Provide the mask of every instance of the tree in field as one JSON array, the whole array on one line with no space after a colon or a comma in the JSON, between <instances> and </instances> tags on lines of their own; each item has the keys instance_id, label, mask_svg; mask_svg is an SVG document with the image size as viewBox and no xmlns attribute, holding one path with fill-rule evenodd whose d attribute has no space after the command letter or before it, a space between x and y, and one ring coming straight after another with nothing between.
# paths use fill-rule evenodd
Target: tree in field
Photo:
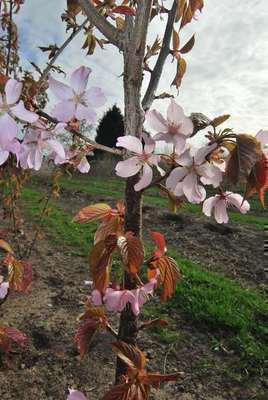
<instances>
[{"instance_id":1,"label":"tree in field","mask_svg":"<svg viewBox=\"0 0 268 400\"><path fill-rule=\"evenodd\" d=\"M117 138L124 135L124 122L122 114L119 108L115 105L107 111L104 115L100 121L96 131L97 133L95 140L98 143L112 148L116 146ZM95 151L95 154L103 154L103 152L99 151Z\"/></svg>"},{"instance_id":2,"label":"tree in field","mask_svg":"<svg viewBox=\"0 0 268 400\"><path fill-rule=\"evenodd\" d=\"M165 239L160 232L150 232L155 247L151 254L145 256L142 238L142 196L148 188L155 186L165 193L175 206L185 202L202 205L205 216L214 216L218 223L226 223L228 219L227 207L234 207L243 214L249 210L248 198L257 191L262 204L268 186L267 155L268 131L260 131L257 135L237 134L230 129L220 130L219 126L230 117L225 115L210 119L199 113L186 116L175 98L170 99L166 117L153 107L154 100L172 97L168 92L157 92L164 65L167 61L176 60L176 70L172 85L179 89L186 69L185 55L193 49L195 41L194 35L184 44L180 44L180 32L203 8L203 0L176 0L172 2L153 0L126 0L122 2L94 0L68 0L63 19L72 33L61 47L51 45L41 50L49 54L48 66L43 70L34 65L40 75L38 80L25 73L20 77L13 28L13 13L19 11L22 1L2 1L2 24L7 33L0 60L2 88L0 126L0 160L2 181L6 182L11 192L5 198L16 227L16 200L21 189L19 171L40 169L45 153L57 165L71 165L86 174L90 168L86 155L96 149L120 156L115 171L118 176L126 179L125 198L113 208L109 204L100 203L83 208L73 219L78 223L100 221L88 259L94 288L87 300L75 340L82 358L87 351L92 337L101 330L106 330L114 337L113 350L117 356L116 383L102 400L149 400L150 388L164 382L178 379L182 374L163 375L147 372L145 354L138 348L138 333L142 328L167 322L158 319L140 324L138 318L141 308L158 287L163 302L171 297L181 277L179 267L174 259L168 256ZM81 133L81 124L96 122L97 109L105 103L105 89L90 86L91 68L81 66L74 70L68 82L63 83L54 76L60 71L55 62L69 42L83 30L86 38L82 48L92 55L96 46L116 45L123 60L124 110L124 130L117 139L115 147L93 141ZM163 38L157 37L149 44L147 34L151 21L159 17L159 23L166 23ZM49 113L44 112L42 106L48 86L58 100ZM122 264L120 279L112 282L113 258L116 253ZM202 129L207 143L199 147L193 146L192 137ZM170 154L156 153L157 141L172 144ZM108 312L120 313L119 331L110 324ZM245 185L245 198L229 190L241 182ZM83 393L70 389L69 400L85 399ZM144 125L145 120L155 134L152 138L145 132ZM149 74L149 83L141 97L145 73ZM207 199L206 186L214 187L215 195ZM61 140L62 132L71 139L66 142ZM77 17L85 16L82 24L77 24ZM18 142L19 131L24 139ZM53 187L57 194L57 181ZM16 181L14 187L9 183Z\"/></svg>"}]
</instances>

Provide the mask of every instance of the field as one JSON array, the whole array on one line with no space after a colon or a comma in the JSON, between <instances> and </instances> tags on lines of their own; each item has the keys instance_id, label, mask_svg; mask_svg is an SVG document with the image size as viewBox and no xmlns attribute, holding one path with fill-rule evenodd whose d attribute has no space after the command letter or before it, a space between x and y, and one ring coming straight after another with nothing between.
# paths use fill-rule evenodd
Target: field
<instances>
[{"instance_id":1,"label":"field","mask_svg":"<svg viewBox=\"0 0 268 400\"><path fill-rule=\"evenodd\" d=\"M185 372L185 378L174 384L169 384L157 391L153 391L152 399L211 400L266 400L268 396L268 379L267 375L268 349L267 261L263 254L264 227L267 222L267 215L253 198L251 212L245 216L231 211L231 222L223 227L203 216L198 206L184 206L176 215L168 210L167 200L153 189L144 197L144 236L147 241L147 253L153 245L148 239L148 229L157 230L166 235L170 255L176 258L183 275L174 296L167 304L162 305L154 298L143 310L142 319L162 317L169 321L169 327L141 331L139 345L146 353L150 369L170 373L178 370ZM61 195L59 199L50 201L50 213L41 223L43 238L39 240L31 258L34 269L34 281L27 296L12 294L1 310L7 322L28 334L32 342L26 352L15 350L3 365L0 377L1 400L65 400L68 386L80 389L91 399L99 399L113 382L114 378L113 366L114 358L109 347L112 340L110 336L102 334L100 341L96 340L90 354L81 362L72 339L78 326L77 317L83 310L83 301L91 289L85 283L89 278L87 259L96 224L78 225L72 222L73 215L82 207L97 202L105 202L114 205L116 200L123 197L124 181L114 178L63 176L61 180ZM23 193L21 204L25 221L25 231L27 238L31 237L34 225L39 223L39 217L43 204L41 200L50 189L49 179L35 175L29 182ZM116 327L118 316L111 316Z\"/></svg>"}]
</instances>

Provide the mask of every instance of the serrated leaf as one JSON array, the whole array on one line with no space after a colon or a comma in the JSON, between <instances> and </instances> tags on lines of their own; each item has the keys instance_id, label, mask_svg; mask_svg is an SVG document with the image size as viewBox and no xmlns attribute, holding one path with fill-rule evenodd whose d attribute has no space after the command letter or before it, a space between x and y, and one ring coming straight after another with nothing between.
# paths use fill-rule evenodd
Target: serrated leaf
<instances>
[{"instance_id":1,"label":"serrated leaf","mask_svg":"<svg viewBox=\"0 0 268 400\"><path fill-rule=\"evenodd\" d=\"M119 30L123 30L125 25L125 20L121 17L117 16L115 19L117 29Z\"/></svg>"},{"instance_id":2,"label":"serrated leaf","mask_svg":"<svg viewBox=\"0 0 268 400\"><path fill-rule=\"evenodd\" d=\"M74 15L74 16L78 14L82 9L80 5L79 4L78 0L67 0L67 8L68 12Z\"/></svg>"},{"instance_id":3,"label":"serrated leaf","mask_svg":"<svg viewBox=\"0 0 268 400\"><path fill-rule=\"evenodd\" d=\"M91 320L87 320L79 327L74 339L81 358L82 359L88 351L89 348L94 336L99 329L100 327L100 322L97 320L89 319Z\"/></svg>"},{"instance_id":4,"label":"serrated leaf","mask_svg":"<svg viewBox=\"0 0 268 400\"><path fill-rule=\"evenodd\" d=\"M178 51L179 49L180 41L179 34L175 31L177 30L173 29L173 51L174 53Z\"/></svg>"},{"instance_id":5,"label":"serrated leaf","mask_svg":"<svg viewBox=\"0 0 268 400\"><path fill-rule=\"evenodd\" d=\"M14 258L10 253L4 258L3 263L8 266L8 274L9 288L21 292L26 292L32 282L32 267L30 263L22 260L18 260Z\"/></svg>"},{"instance_id":6,"label":"serrated leaf","mask_svg":"<svg viewBox=\"0 0 268 400\"><path fill-rule=\"evenodd\" d=\"M258 160L262 159L262 154L261 145L259 141L253 136L244 134L241 134L236 136L236 146L232 151L228 160L226 168L226 175L231 183L236 184L241 181L242 182L247 180L250 174L252 169Z\"/></svg>"},{"instance_id":7,"label":"serrated leaf","mask_svg":"<svg viewBox=\"0 0 268 400\"><path fill-rule=\"evenodd\" d=\"M18 346L22 347L26 347L28 343L28 339L26 335L20 331L14 328L10 327L0 327L0 349L5 352L9 352L10 351L12 347L12 343L16 343Z\"/></svg>"},{"instance_id":8,"label":"serrated leaf","mask_svg":"<svg viewBox=\"0 0 268 400\"><path fill-rule=\"evenodd\" d=\"M222 116L217 117L211 121L210 125L214 127L215 128L223 123L230 118L230 115L228 114L224 115L220 115Z\"/></svg>"},{"instance_id":9,"label":"serrated leaf","mask_svg":"<svg viewBox=\"0 0 268 400\"><path fill-rule=\"evenodd\" d=\"M141 265L142 265L144 258L144 251L142 243L140 239L132 234L131 232L127 232L124 236L119 236L117 241L117 245L119 249L122 259L124 265L129 273L136 274L138 273Z\"/></svg>"},{"instance_id":10,"label":"serrated leaf","mask_svg":"<svg viewBox=\"0 0 268 400\"><path fill-rule=\"evenodd\" d=\"M94 287L101 292L104 292L108 286L109 282L109 269L111 265L112 261L112 248L107 249L106 245L104 240L103 240L94 245L90 253L89 260L90 269L94 284Z\"/></svg>"},{"instance_id":11,"label":"serrated leaf","mask_svg":"<svg viewBox=\"0 0 268 400\"><path fill-rule=\"evenodd\" d=\"M104 203L98 203L93 205L85 207L78 212L73 219L73 221L80 223L85 223L91 221L95 221L100 219L104 219L106 217L110 214L111 208L110 206Z\"/></svg>"},{"instance_id":12,"label":"serrated leaf","mask_svg":"<svg viewBox=\"0 0 268 400\"><path fill-rule=\"evenodd\" d=\"M156 257L160 257L165 254L165 253L167 250L166 243L164 235L159 232L154 231L150 231L150 234L154 241L158 249L154 250L153 255Z\"/></svg>"},{"instance_id":13,"label":"serrated leaf","mask_svg":"<svg viewBox=\"0 0 268 400\"><path fill-rule=\"evenodd\" d=\"M265 194L268 189L268 156L263 153L262 158L256 162L248 178L247 182L246 191L244 197L246 199L250 198L254 193L258 193L259 199L264 209L265 207Z\"/></svg>"},{"instance_id":14,"label":"serrated leaf","mask_svg":"<svg viewBox=\"0 0 268 400\"><path fill-rule=\"evenodd\" d=\"M145 367L146 363L146 359L144 353L137 347L126 343L122 341L118 341L118 342L112 344L112 348L113 350L119 358L125 362L129 367L138 369L139 370L143 370Z\"/></svg>"},{"instance_id":15,"label":"serrated leaf","mask_svg":"<svg viewBox=\"0 0 268 400\"><path fill-rule=\"evenodd\" d=\"M166 300L171 297L176 288L177 283L181 278L181 274L176 262L173 258L167 256L163 256L149 264L149 269L153 270L157 269L160 271L159 280L160 283L163 287L160 298L162 302Z\"/></svg>"},{"instance_id":16,"label":"serrated leaf","mask_svg":"<svg viewBox=\"0 0 268 400\"><path fill-rule=\"evenodd\" d=\"M0 248L9 253L14 254L12 249L10 245L4 240L0 239Z\"/></svg>"},{"instance_id":17,"label":"serrated leaf","mask_svg":"<svg viewBox=\"0 0 268 400\"><path fill-rule=\"evenodd\" d=\"M107 220L102 222L99 226L95 234L94 239L94 244L98 243L100 241L105 240L106 237L112 234L116 234L118 235L122 233L123 231L124 219L118 215L116 215Z\"/></svg>"}]
</instances>

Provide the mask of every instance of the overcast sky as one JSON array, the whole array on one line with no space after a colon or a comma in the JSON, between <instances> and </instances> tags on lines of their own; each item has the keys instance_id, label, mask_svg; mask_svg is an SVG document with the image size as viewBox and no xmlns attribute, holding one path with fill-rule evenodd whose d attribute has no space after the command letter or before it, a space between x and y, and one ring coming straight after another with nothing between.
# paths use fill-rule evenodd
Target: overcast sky
<instances>
[{"instance_id":1,"label":"overcast sky","mask_svg":"<svg viewBox=\"0 0 268 400\"><path fill-rule=\"evenodd\" d=\"M227 125L239 132L246 132L254 134L261 128L268 128L268 94L268 31L267 27L268 15L267 0L245 0L241 1L227 0L205 0L205 6L202 13L198 16L198 20L188 25L183 31L182 43L187 40L193 32L196 32L196 43L194 48L186 57L188 68L177 99L187 114L194 112L202 112L210 117L228 113L232 116ZM20 36L21 55L25 67L30 68L29 61L34 61L43 69L46 61L45 55L36 47L55 43L59 46L66 38L65 27L60 18L66 4L66 0L27 0L17 18ZM98 49L93 56L86 56L84 51L80 50L84 37L80 34L58 60L58 64L68 73L81 65L87 65L93 69L89 84L101 86L107 97L106 109L115 103L122 107L123 103L122 80L120 76L122 72L122 57L116 49L108 45L105 50ZM176 65L170 59L165 68L158 92L169 91L175 95L177 94L174 88L170 88L170 84L174 76ZM156 17L150 31L149 39L151 43L155 37L163 31L164 27L159 18ZM168 100L154 102L153 107L165 113ZM103 108L100 112L100 118L104 110Z\"/></svg>"}]
</instances>

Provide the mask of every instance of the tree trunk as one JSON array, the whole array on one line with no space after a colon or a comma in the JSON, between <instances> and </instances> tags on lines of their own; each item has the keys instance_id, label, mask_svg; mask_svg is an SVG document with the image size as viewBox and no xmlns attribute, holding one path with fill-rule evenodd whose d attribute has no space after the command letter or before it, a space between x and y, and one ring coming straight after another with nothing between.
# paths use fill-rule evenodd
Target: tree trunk
<instances>
[{"instance_id":1,"label":"tree trunk","mask_svg":"<svg viewBox=\"0 0 268 400\"><path fill-rule=\"evenodd\" d=\"M152 0L138 0L135 22L132 17L126 17L124 32L125 37L123 53L124 53L124 91L125 113L125 135L130 135L140 137L143 128L144 114L141 104L141 89L143 78L143 66L148 26L150 18L152 4ZM134 190L134 186L139 179L139 173L136 176L128 178L126 185L125 196L126 213L125 218L125 231L131 231L137 236L141 237L142 231L142 197L141 193ZM135 346L138 332L138 319L133 313L129 304L120 315L119 339ZM133 290L137 288L136 282L131 275L125 272L125 289ZM116 381L118 382L121 375L125 374L127 366L118 358L116 372Z\"/></svg>"}]
</instances>

